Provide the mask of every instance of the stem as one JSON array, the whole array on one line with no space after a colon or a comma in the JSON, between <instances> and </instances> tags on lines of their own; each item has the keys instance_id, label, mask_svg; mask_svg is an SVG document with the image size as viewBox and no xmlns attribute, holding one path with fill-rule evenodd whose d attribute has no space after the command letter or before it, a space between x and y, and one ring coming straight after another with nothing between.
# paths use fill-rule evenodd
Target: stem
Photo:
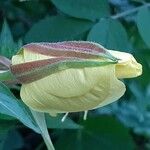
<instances>
[{"instance_id":1,"label":"stem","mask_svg":"<svg viewBox=\"0 0 150 150\"><path fill-rule=\"evenodd\" d=\"M2 66L0 67L4 66L2 67L9 69L10 65L11 65L11 61L7 58L3 56L0 56L0 63ZM2 70L2 69L1 68L1 70Z\"/></svg>"},{"instance_id":2,"label":"stem","mask_svg":"<svg viewBox=\"0 0 150 150\"><path fill-rule=\"evenodd\" d=\"M11 70L3 70L5 71L1 70L0 71L0 81L6 81L15 80L15 79L13 75L10 71Z\"/></svg>"},{"instance_id":3,"label":"stem","mask_svg":"<svg viewBox=\"0 0 150 150\"><path fill-rule=\"evenodd\" d=\"M32 113L35 120L41 131L41 134L46 145L48 150L55 150L50 137L48 132L46 123L45 118L45 117L44 113L40 112L38 112L31 110Z\"/></svg>"},{"instance_id":4,"label":"stem","mask_svg":"<svg viewBox=\"0 0 150 150\"><path fill-rule=\"evenodd\" d=\"M131 14L135 13L140 9L143 7L150 7L150 3L147 3L143 5L129 10L123 12L115 15L110 18L115 19L121 18L125 16L127 16Z\"/></svg>"},{"instance_id":5,"label":"stem","mask_svg":"<svg viewBox=\"0 0 150 150\"><path fill-rule=\"evenodd\" d=\"M42 136L46 145L48 150L55 150L53 145L49 136L49 133L47 137L47 135L43 135L42 133Z\"/></svg>"}]
</instances>

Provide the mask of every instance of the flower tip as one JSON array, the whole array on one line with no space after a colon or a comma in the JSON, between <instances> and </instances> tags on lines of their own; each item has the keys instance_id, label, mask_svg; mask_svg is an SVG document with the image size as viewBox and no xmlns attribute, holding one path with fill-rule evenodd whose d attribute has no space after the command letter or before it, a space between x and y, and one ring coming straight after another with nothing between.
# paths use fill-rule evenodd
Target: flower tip
<instances>
[{"instance_id":1,"label":"flower tip","mask_svg":"<svg viewBox=\"0 0 150 150\"><path fill-rule=\"evenodd\" d=\"M137 77L141 75L142 75L143 70L142 69L142 65L138 63L137 62L136 73L137 73L135 77Z\"/></svg>"}]
</instances>

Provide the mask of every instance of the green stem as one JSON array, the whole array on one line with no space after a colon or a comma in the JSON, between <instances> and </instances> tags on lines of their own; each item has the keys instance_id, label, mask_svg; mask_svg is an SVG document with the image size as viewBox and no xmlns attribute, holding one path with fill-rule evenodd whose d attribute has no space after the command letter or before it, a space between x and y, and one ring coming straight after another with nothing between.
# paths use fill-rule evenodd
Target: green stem
<instances>
[{"instance_id":1,"label":"green stem","mask_svg":"<svg viewBox=\"0 0 150 150\"><path fill-rule=\"evenodd\" d=\"M51 137L45 136L47 135L44 136L42 135L43 138L48 150L55 150L50 138Z\"/></svg>"},{"instance_id":2,"label":"green stem","mask_svg":"<svg viewBox=\"0 0 150 150\"><path fill-rule=\"evenodd\" d=\"M150 3L145 3L144 5L131 9L123 12L115 15L110 18L114 19L118 19L121 18L125 16L127 16L131 14L135 13L140 9L143 7L150 7Z\"/></svg>"},{"instance_id":3,"label":"green stem","mask_svg":"<svg viewBox=\"0 0 150 150\"><path fill-rule=\"evenodd\" d=\"M10 71L11 70L7 70L5 71L0 71L0 81L6 81L11 80L15 80L15 78Z\"/></svg>"},{"instance_id":4,"label":"green stem","mask_svg":"<svg viewBox=\"0 0 150 150\"><path fill-rule=\"evenodd\" d=\"M35 120L41 131L41 134L46 145L48 150L55 150L54 146L53 145L47 129L46 120L45 122L45 117L44 113L40 112L38 112L31 110L32 113Z\"/></svg>"}]
</instances>

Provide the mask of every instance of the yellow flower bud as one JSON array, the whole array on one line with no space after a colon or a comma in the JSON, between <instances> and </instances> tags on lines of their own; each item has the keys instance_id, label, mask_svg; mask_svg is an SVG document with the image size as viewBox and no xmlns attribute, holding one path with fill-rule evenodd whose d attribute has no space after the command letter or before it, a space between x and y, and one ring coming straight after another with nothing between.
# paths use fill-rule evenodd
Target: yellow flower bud
<instances>
[{"instance_id":1,"label":"yellow flower bud","mask_svg":"<svg viewBox=\"0 0 150 150\"><path fill-rule=\"evenodd\" d=\"M136 62L134 58L131 54L115 51L107 50L99 44L87 42L82 42L70 41L72 42L47 43L32 43L25 46L23 48L17 55L13 56L11 70L22 83L21 92L21 97L25 104L34 109L42 112L46 112L52 114L83 111L89 110L104 106L117 100L124 94L125 90L125 84L117 78L126 78L135 77L141 75L142 71L142 66ZM60 64L56 65L58 61ZM119 58L118 62L116 58Z\"/></svg>"}]
</instances>

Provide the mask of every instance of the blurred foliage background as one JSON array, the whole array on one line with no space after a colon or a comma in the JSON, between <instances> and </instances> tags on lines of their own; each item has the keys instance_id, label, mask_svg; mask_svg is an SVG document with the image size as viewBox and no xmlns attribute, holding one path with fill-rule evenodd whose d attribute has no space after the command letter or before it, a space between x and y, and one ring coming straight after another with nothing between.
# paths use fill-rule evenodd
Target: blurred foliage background
<instances>
[{"instance_id":1,"label":"blurred foliage background","mask_svg":"<svg viewBox=\"0 0 150 150\"><path fill-rule=\"evenodd\" d=\"M125 80L127 87L126 94L118 101L110 105L89 112L87 120L83 121L83 112L79 113L71 113L67 119L62 124L61 120L62 116L60 116L53 118L48 115L46 117L47 125L56 150L112 150L150 150L150 1L148 0L19 0L0 0L0 54L9 58L18 51L21 45L32 42L38 42L42 41L47 42L54 42L68 40L85 40L98 42L109 49L114 49L132 53L143 66L143 75L135 79ZM45 150L46 148L41 137L38 133L38 129L29 110L20 100L19 92L20 90L20 85L8 85L6 86L2 83L0 83L0 150Z\"/></svg>"}]
</instances>

